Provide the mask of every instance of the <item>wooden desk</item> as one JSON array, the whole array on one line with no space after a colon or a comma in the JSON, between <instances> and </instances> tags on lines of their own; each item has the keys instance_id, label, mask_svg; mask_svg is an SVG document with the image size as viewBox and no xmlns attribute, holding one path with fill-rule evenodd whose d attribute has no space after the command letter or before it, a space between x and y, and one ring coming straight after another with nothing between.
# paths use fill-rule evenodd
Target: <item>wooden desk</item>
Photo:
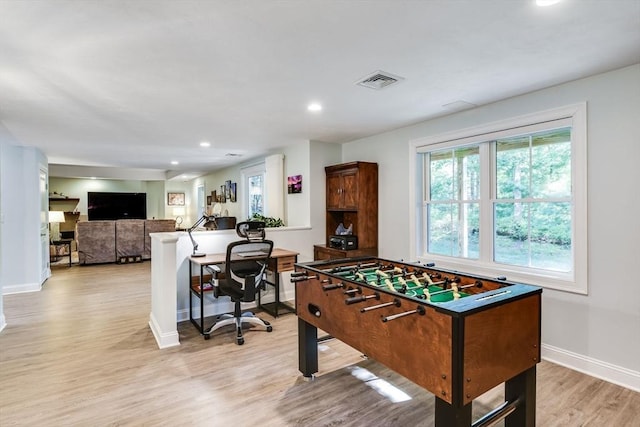
<instances>
[{"instance_id":1,"label":"wooden desk","mask_svg":"<svg viewBox=\"0 0 640 427\"><path fill-rule=\"evenodd\" d=\"M189 318L192 323L203 335L205 330L204 323L204 296L208 293L212 293L212 289L202 289L208 280L205 280L205 266L210 265L221 265L225 263L226 259L226 253L217 253L215 254L208 254L203 257L190 257L189 268ZM267 269L274 274L274 281L265 280L266 284L274 287L275 295L275 302L262 304L261 299L261 292L259 291L257 295L257 306L273 316L277 317L281 309L287 312L295 312L295 308L288 305L280 301L280 273L294 270L294 265L297 261L298 253L284 249L278 248L273 248ZM193 296L199 297L200 303L200 321L198 322L193 317ZM199 267L199 276L193 276L192 266ZM198 277L198 280L194 282L193 277Z\"/></svg>"}]
</instances>

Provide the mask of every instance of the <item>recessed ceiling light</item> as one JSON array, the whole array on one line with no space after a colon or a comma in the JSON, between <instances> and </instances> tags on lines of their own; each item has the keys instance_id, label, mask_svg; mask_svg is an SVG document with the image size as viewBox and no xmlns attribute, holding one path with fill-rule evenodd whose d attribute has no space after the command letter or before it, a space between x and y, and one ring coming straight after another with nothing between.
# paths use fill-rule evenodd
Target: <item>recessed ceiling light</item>
<instances>
[{"instance_id":1,"label":"recessed ceiling light","mask_svg":"<svg viewBox=\"0 0 640 427\"><path fill-rule=\"evenodd\" d=\"M207 141L203 141L198 144L202 147L210 147L211 145L211 143Z\"/></svg>"},{"instance_id":2,"label":"recessed ceiling light","mask_svg":"<svg viewBox=\"0 0 640 427\"><path fill-rule=\"evenodd\" d=\"M307 110L313 112L318 112L322 110L322 108L321 104L317 103L312 103L308 105Z\"/></svg>"},{"instance_id":3,"label":"recessed ceiling light","mask_svg":"<svg viewBox=\"0 0 640 427\"><path fill-rule=\"evenodd\" d=\"M536 0L536 5L542 7L554 5L560 2L562 0Z\"/></svg>"},{"instance_id":4,"label":"recessed ceiling light","mask_svg":"<svg viewBox=\"0 0 640 427\"><path fill-rule=\"evenodd\" d=\"M171 161L171 164L174 165L178 165L179 163L180 162L173 160L175 161Z\"/></svg>"}]
</instances>

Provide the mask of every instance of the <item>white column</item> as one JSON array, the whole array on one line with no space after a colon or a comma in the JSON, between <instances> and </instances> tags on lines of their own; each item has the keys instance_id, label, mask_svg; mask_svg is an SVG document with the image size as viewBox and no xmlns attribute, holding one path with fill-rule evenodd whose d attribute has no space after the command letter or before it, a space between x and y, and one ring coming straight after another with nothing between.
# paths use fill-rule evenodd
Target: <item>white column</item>
<instances>
[{"instance_id":1,"label":"white column","mask_svg":"<svg viewBox=\"0 0 640 427\"><path fill-rule=\"evenodd\" d=\"M284 219L284 154L275 154L265 158L265 190L266 196L265 205L265 216Z\"/></svg>"},{"instance_id":2,"label":"white column","mask_svg":"<svg viewBox=\"0 0 640 427\"><path fill-rule=\"evenodd\" d=\"M180 345L177 324L176 310L177 304L177 269L176 244L180 233L150 233L152 254L151 277L151 309L149 325L160 349Z\"/></svg>"}]
</instances>

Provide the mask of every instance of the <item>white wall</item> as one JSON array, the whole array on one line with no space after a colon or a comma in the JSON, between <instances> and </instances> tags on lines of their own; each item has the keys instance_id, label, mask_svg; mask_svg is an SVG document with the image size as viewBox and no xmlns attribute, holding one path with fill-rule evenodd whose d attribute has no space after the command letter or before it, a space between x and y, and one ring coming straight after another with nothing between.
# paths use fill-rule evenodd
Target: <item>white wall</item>
<instances>
[{"instance_id":1,"label":"white wall","mask_svg":"<svg viewBox=\"0 0 640 427\"><path fill-rule=\"evenodd\" d=\"M2 183L7 179L4 176L5 167L4 165L7 160L7 155L6 151L10 145L0 135L0 332L6 327L6 319L4 313L3 297L4 277L3 259L4 233L5 216L4 207L4 197L5 191ZM0 123L0 130L3 131L4 129Z\"/></svg>"},{"instance_id":2,"label":"white wall","mask_svg":"<svg viewBox=\"0 0 640 427\"><path fill-rule=\"evenodd\" d=\"M341 146L337 144L330 144L314 141L310 141L279 149L277 152L284 154L284 191L285 215L283 219L287 227L297 227L320 226L324 230L324 214L325 206L324 191L325 181L324 167L341 162ZM216 171L203 177L193 180L191 186L192 197L195 197L197 186L204 183L206 195L213 190L219 191L219 187L227 180L238 183L237 192L238 202L234 203L228 202L223 205L223 210L227 209L230 216L234 216L241 220L245 219L242 210L242 196L241 169L262 162L264 158L250 159L242 164ZM286 187L286 177L295 175L303 175L303 189L301 194L288 194ZM197 218L194 214L190 219L191 223L196 222Z\"/></svg>"},{"instance_id":3,"label":"white wall","mask_svg":"<svg viewBox=\"0 0 640 427\"><path fill-rule=\"evenodd\" d=\"M293 227L298 226L309 226L311 215L311 194L309 184L311 183L310 168L310 142L306 142L288 147L284 150L284 206L285 218L283 218L287 226ZM295 194L288 194L287 183L287 177L298 175L302 175L302 192Z\"/></svg>"},{"instance_id":4,"label":"white wall","mask_svg":"<svg viewBox=\"0 0 640 427\"><path fill-rule=\"evenodd\" d=\"M589 294L585 296L553 290L543 290L543 323L542 338L548 357L597 374L600 368L609 373L622 372L635 381L636 389L640 383L640 293L634 268L639 260L640 223L637 218L640 208L637 186L640 180L640 64L528 94L356 141L343 145L343 161L365 160L379 163L379 232L380 256L396 259L409 257L409 198L408 187L409 141L530 113L586 101L588 110L588 194Z\"/></svg>"},{"instance_id":5,"label":"white wall","mask_svg":"<svg viewBox=\"0 0 640 427\"><path fill-rule=\"evenodd\" d=\"M1 214L0 231L1 260L0 281L3 293L37 290L45 278L41 277L41 271L48 267L42 259L42 251L40 235L40 208L39 171L41 167L47 168L47 158L38 150L32 147L23 147L0 141L1 152L0 169L2 186L0 194L2 210Z\"/></svg>"}]
</instances>

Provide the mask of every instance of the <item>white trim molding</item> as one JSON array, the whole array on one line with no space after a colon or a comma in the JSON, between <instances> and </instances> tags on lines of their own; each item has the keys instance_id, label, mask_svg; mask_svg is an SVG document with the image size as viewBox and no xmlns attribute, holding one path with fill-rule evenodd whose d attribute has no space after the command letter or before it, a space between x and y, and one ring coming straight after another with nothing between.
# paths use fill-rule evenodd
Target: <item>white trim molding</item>
<instances>
[{"instance_id":1,"label":"white trim molding","mask_svg":"<svg viewBox=\"0 0 640 427\"><path fill-rule=\"evenodd\" d=\"M156 340L158 347L162 349L169 347L180 346L179 335L176 331L163 332L152 311L150 314L149 326Z\"/></svg>"},{"instance_id":2,"label":"white trim molding","mask_svg":"<svg viewBox=\"0 0 640 427\"><path fill-rule=\"evenodd\" d=\"M546 344L542 344L541 349L542 359L606 381L635 391L640 393L640 372L635 371L618 366L559 348Z\"/></svg>"},{"instance_id":3,"label":"white trim molding","mask_svg":"<svg viewBox=\"0 0 640 427\"><path fill-rule=\"evenodd\" d=\"M2 291L3 295L7 295L23 293L34 292L38 292L42 290L42 285L36 282L32 283L28 283L12 285L7 285L3 286Z\"/></svg>"}]
</instances>

